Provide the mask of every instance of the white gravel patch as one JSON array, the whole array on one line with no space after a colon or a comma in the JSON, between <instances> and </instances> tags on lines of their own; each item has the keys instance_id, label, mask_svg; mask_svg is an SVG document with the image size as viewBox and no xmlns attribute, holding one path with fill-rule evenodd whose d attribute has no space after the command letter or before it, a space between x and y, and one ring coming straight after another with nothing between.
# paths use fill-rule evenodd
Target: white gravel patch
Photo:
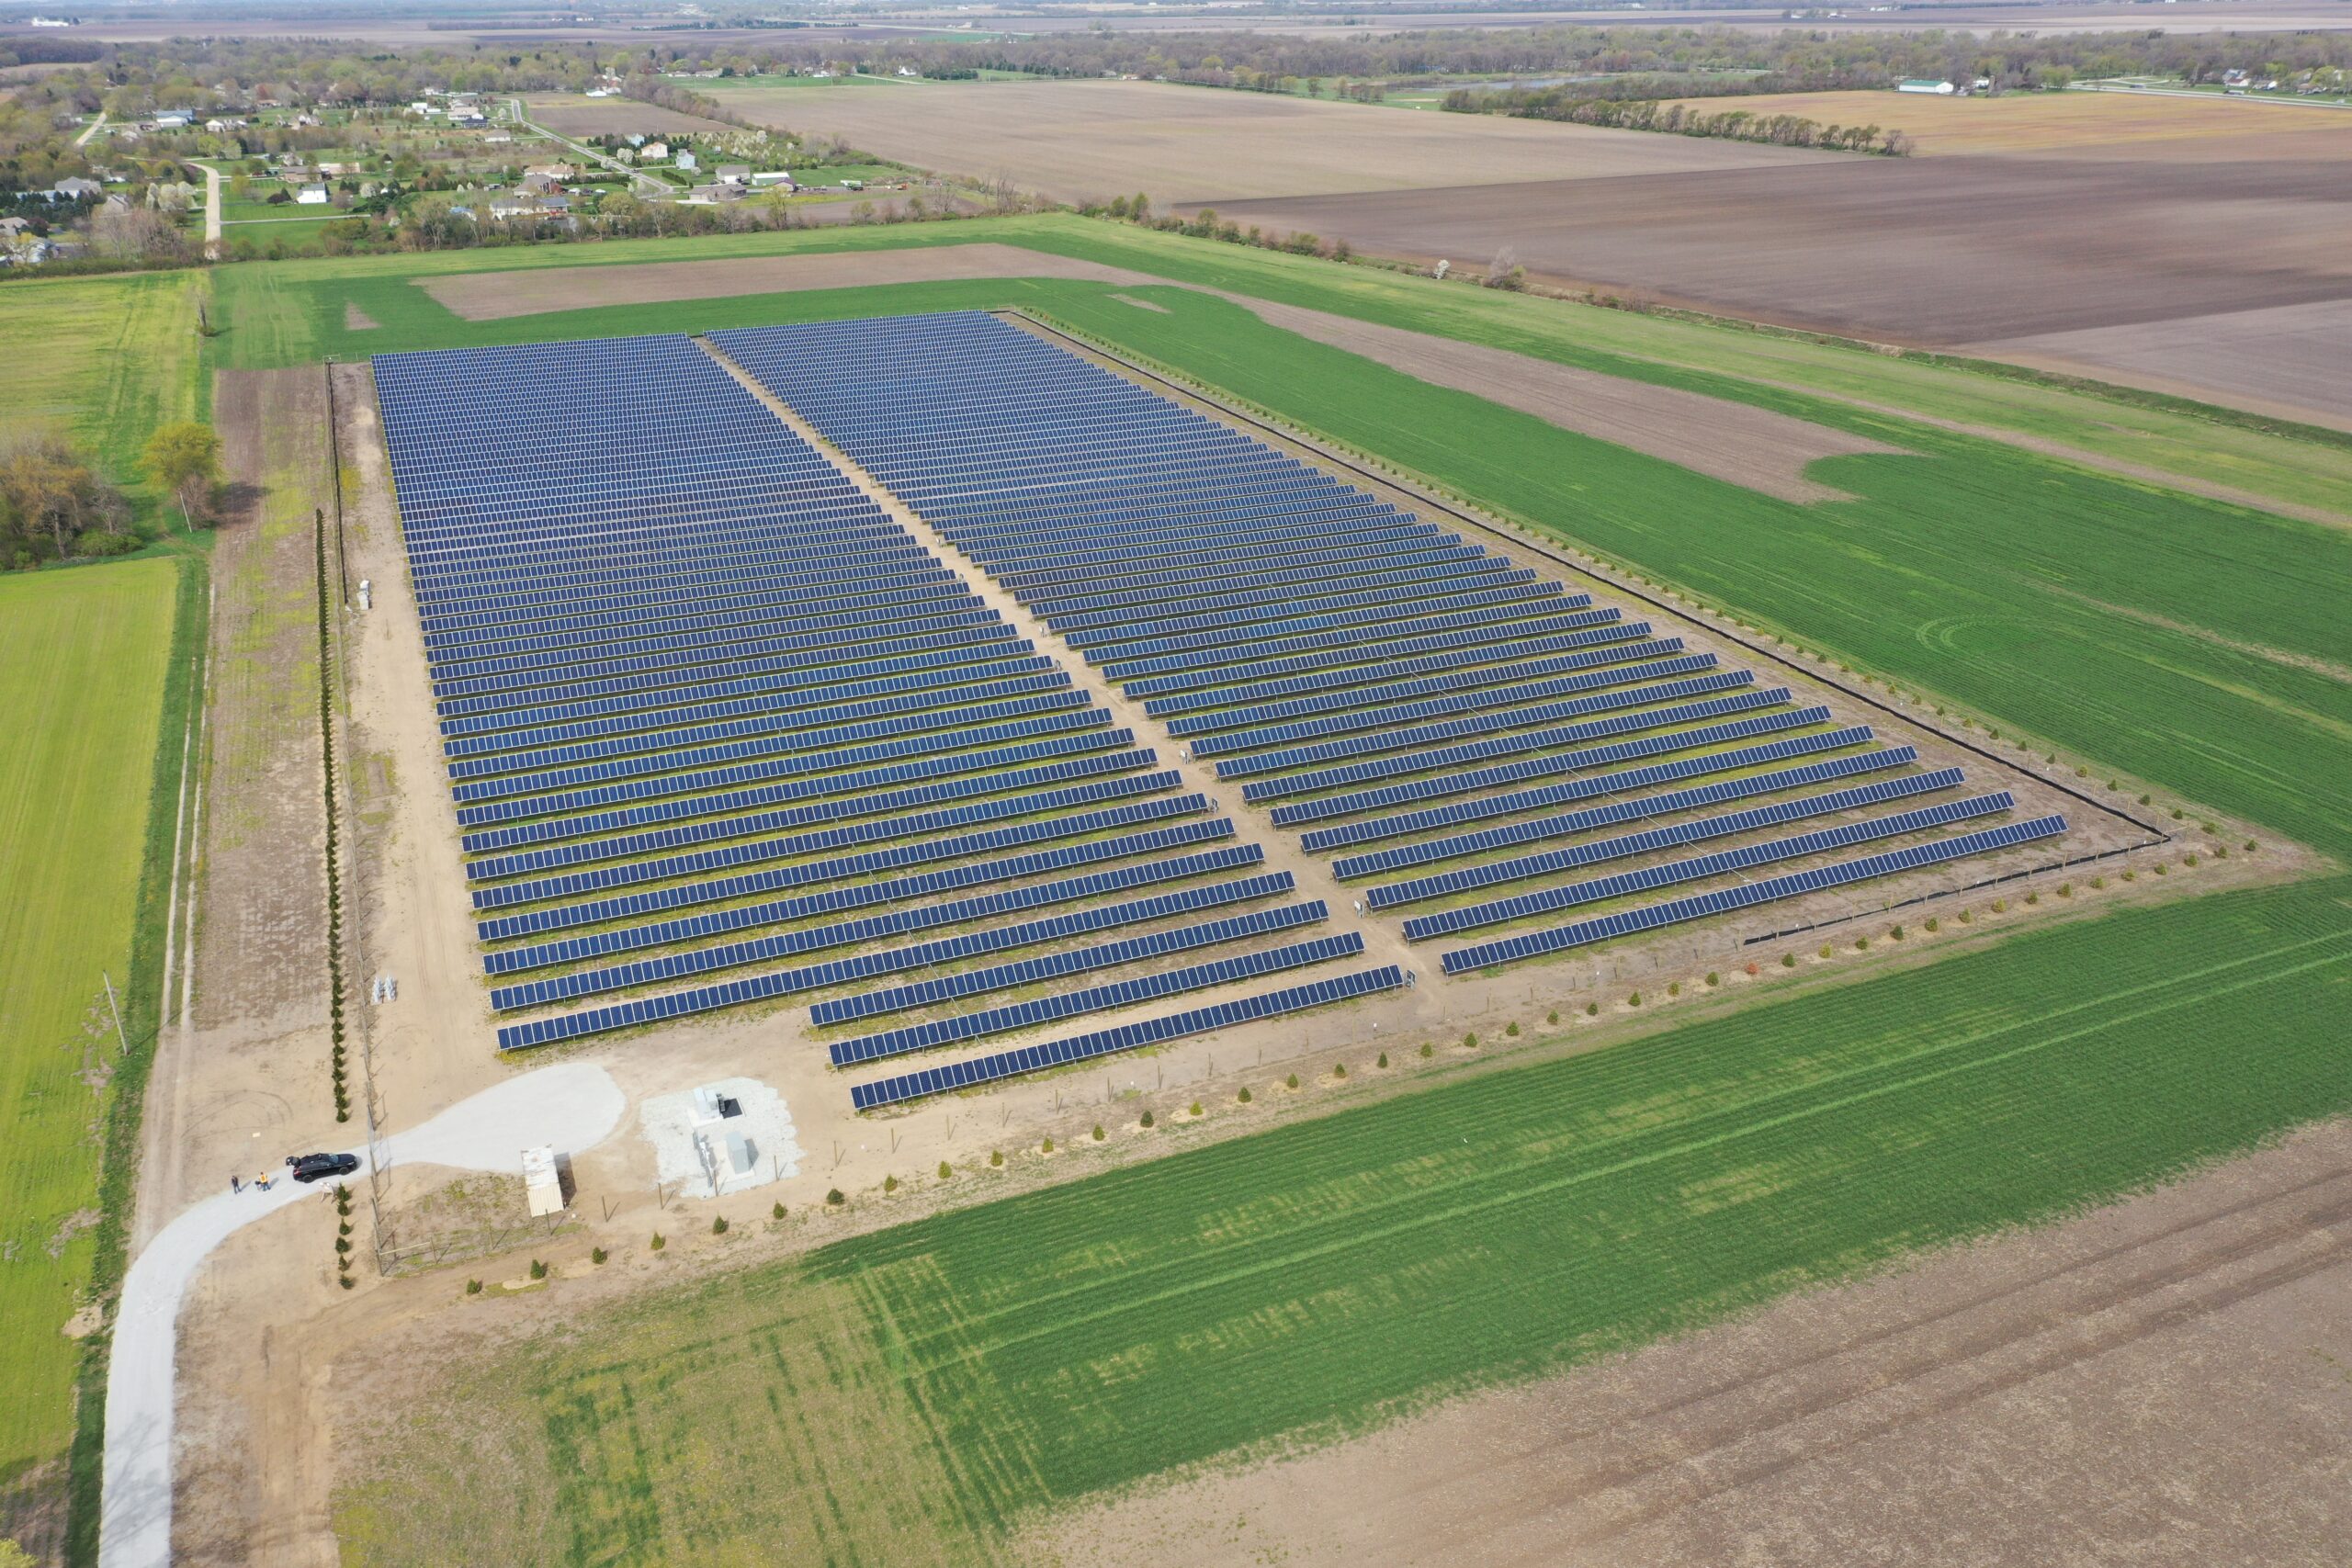
<instances>
[{"instance_id":1,"label":"white gravel patch","mask_svg":"<svg viewBox=\"0 0 2352 1568\"><path fill-rule=\"evenodd\" d=\"M786 1100L775 1089L747 1077L718 1079L694 1089L649 1098L639 1104L640 1129L656 1153L657 1179L665 1186L675 1184L683 1196L715 1197L750 1190L797 1176L803 1155ZM741 1104L741 1115L714 1120L697 1097L729 1099ZM729 1143L737 1138L749 1147L749 1169L737 1170Z\"/></svg>"}]
</instances>

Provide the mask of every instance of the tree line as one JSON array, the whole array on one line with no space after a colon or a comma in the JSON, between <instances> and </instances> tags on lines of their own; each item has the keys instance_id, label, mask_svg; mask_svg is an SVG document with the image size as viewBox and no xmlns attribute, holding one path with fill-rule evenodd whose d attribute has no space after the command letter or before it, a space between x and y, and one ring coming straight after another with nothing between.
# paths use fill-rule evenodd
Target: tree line
<instances>
[{"instance_id":1,"label":"tree line","mask_svg":"<svg viewBox=\"0 0 2352 1568\"><path fill-rule=\"evenodd\" d=\"M57 434L28 432L13 436L0 449L0 570L28 570L50 561L95 558L129 553L146 542L129 499L72 440ZM182 420L153 431L141 458L141 470L179 513L182 528L192 530L213 522L220 476L220 442L211 427Z\"/></svg>"},{"instance_id":2,"label":"tree line","mask_svg":"<svg viewBox=\"0 0 2352 1568\"><path fill-rule=\"evenodd\" d=\"M1908 155L1911 143L1904 131L1874 125L1839 126L1786 113L1761 115L1736 109L1709 113L1677 103L1663 104L1651 100L1613 100L1580 96L1575 88L1476 92L1459 89L1447 95L1441 107L1451 112L1496 114L1639 130L1898 156Z\"/></svg>"}]
</instances>

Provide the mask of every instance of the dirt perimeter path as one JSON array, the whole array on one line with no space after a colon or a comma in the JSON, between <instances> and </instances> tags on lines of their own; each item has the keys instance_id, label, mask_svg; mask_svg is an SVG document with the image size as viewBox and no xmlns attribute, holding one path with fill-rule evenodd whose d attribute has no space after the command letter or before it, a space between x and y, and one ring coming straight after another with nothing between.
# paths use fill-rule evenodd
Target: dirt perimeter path
<instances>
[{"instance_id":1,"label":"dirt perimeter path","mask_svg":"<svg viewBox=\"0 0 2352 1568\"><path fill-rule=\"evenodd\" d=\"M1781 1302L1738 1321L1517 1390L1473 1396L1348 1444L1076 1513L1017 1545L1016 1561L1069 1565L1516 1563L1621 1568L1713 1563L1851 1565L1917 1562L2026 1568L2129 1562L2144 1567L2338 1562L2352 1520L2352 1122L2337 1121L2181 1184L2062 1224L1932 1257L1909 1270Z\"/></svg>"}]
</instances>

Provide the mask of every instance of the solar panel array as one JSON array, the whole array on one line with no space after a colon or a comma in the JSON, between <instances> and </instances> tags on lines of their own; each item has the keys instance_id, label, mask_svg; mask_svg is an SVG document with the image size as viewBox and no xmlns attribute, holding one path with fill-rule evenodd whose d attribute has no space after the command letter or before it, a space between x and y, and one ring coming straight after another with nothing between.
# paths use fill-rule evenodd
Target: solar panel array
<instances>
[{"instance_id":1,"label":"solar panel array","mask_svg":"<svg viewBox=\"0 0 2352 1568\"><path fill-rule=\"evenodd\" d=\"M1016 326L982 313L957 313L715 333L718 348L904 502L1168 730L1169 737L1317 854L1350 850L1332 867L1342 879L1432 868L1366 889L1359 908L1453 904L1405 923L1408 940L1828 852L1857 842L1924 835L2011 809L2005 794L1871 817L1870 808L1961 788L1959 769L1925 770L1912 747L1881 745L1874 733L1607 604ZM1476 905L1463 902L1479 888L1551 878L1607 860L1655 861L1679 846L1725 840L1731 849ZM1981 853L2032 840L1993 831L1951 839ZM1791 897L1812 888L1802 873L1770 881ZM1792 839L1770 840L1774 825L1824 823ZM1856 863L1905 866L1900 851Z\"/></svg>"},{"instance_id":2,"label":"solar panel array","mask_svg":"<svg viewBox=\"0 0 2352 1568\"><path fill-rule=\"evenodd\" d=\"M1225 817L1084 693L1052 652L1041 650L691 338L650 337L377 356L375 373L467 871L497 1012L501 1048L520 1048L780 998L835 998L847 1017L937 1005L1061 980L1080 988L1020 1005L1043 1019L1125 1005L1361 953L1360 937L1248 950L1326 914L1320 904L1262 908L1295 890ZM854 987L877 978L1034 948L1035 954L863 1003ZM916 1024L928 1046L1023 1025L986 1010ZM1185 969L1128 980L1098 975L1180 952L1196 956ZM1369 602L1323 605L1322 630L1351 624Z\"/></svg>"}]
</instances>

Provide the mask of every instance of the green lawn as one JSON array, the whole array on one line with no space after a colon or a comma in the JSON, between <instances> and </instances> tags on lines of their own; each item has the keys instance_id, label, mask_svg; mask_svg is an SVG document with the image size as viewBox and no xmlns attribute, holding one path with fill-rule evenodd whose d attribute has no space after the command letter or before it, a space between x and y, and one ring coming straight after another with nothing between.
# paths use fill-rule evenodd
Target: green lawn
<instances>
[{"instance_id":1,"label":"green lawn","mask_svg":"<svg viewBox=\"0 0 2352 1568\"><path fill-rule=\"evenodd\" d=\"M98 1247L99 1143L94 1130L108 1105L110 1080L122 1066L100 976L110 974L138 1045L141 1021L130 993L133 940L180 570L172 561L151 560L0 578L0 1104L8 1108L0 1146L0 1481L62 1453L74 1431L70 1392L79 1351L59 1331L76 1308Z\"/></svg>"}]
</instances>

